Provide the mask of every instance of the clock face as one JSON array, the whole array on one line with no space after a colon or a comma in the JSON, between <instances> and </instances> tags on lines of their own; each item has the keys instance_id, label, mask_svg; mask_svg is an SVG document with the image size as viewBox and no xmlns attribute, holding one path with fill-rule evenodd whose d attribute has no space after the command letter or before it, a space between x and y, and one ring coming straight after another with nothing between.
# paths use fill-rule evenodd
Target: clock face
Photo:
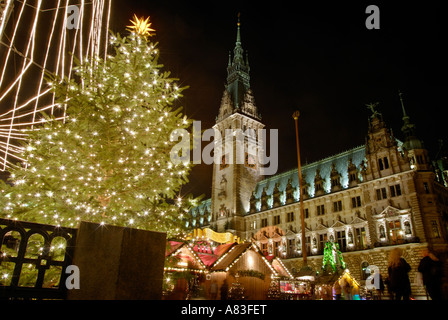
<instances>
[{"instance_id":1,"label":"clock face","mask_svg":"<svg viewBox=\"0 0 448 320\"><path fill-rule=\"evenodd\" d=\"M245 160L245 165L250 168L255 169L256 167L256 157L253 155L246 153Z\"/></svg>"}]
</instances>

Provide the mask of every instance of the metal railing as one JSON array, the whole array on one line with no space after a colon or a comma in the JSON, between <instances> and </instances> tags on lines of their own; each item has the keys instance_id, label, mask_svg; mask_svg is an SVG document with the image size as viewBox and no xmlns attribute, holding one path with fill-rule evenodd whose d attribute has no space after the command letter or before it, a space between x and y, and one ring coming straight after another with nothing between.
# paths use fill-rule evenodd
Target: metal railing
<instances>
[{"instance_id":1,"label":"metal railing","mask_svg":"<svg viewBox=\"0 0 448 320\"><path fill-rule=\"evenodd\" d=\"M67 266L71 264L76 239L77 229L12 220L0 219L0 237L1 241L0 256L0 299L64 299L67 291L65 283L68 276L65 271Z\"/></svg>"}]
</instances>

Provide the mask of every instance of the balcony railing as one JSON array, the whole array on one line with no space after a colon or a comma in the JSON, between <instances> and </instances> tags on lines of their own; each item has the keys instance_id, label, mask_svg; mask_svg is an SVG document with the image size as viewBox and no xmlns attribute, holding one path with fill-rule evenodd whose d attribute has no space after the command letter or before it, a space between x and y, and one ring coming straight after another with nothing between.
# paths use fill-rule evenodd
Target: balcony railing
<instances>
[{"instance_id":1,"label":"balcony railing","mask_svg":"<svg viewBox=\"0 0 448 320\"><path fill-rule=\"evenodd\" d=\"M411 237L411 238L376 242L372 245L358 245L360 244L352 245L348 245L345 247L340 248L341 252L345 253L346 252L353 252L365 250L372 249L376 247L382 247L391 246L410 243L419 243L420 239L417 237ZM289 250L285 256L282 252L279 256L283 259L287 259L300 258L303 256L300 252L294 251ZM323 249L319 250L307 250L307 256L317 256L323 254Z\"/></svg>"},{"instance_id":2,"label":"balcony railing","mask_svg":"<svg viewBox=\"0 0 448 320\"><path fill-rule=\"evenodd\" d=\"M378 241L374 243L374 247L380 247L397 245L411 243L419 243L420 241L421 240L417 237L411 237L409 238L401 239L391 240L393 239L382 241Z\"/></svg>"}]
</instances>

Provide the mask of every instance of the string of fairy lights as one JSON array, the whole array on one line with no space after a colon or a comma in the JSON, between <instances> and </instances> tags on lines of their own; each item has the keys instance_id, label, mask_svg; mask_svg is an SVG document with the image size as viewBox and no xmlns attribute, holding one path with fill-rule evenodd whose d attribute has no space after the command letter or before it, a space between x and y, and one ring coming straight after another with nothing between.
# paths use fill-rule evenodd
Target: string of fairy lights
<instances>
[{"instance_id":1,"label":"string of fairy lights","mask_svg":"<svg viewBox=\"0 0 448 320\"><path fill-rule=\"evenodd\" d=\"M183 265L183 260L180 260L176 266L167 266L164 268L165 272L190 272L202 274L210 274L223 272L227 272L244 256L250 251L252 250L261 256L261 258L265 264L270 269L273 278L278 278L280 275L274 266L274 262L278 263L290 279L294 278L288 269L279 258L275 258L271 263L264 255L262 255L260 250L255 243L252 243L236 256L232 260L229 264L222 268L210 271L217 266L233 252L238 246L234 246L222 255L207 268L193 248L195 242L199 241L204 238L196 237L189 242L188 245L182 245L171 253L169 256L179 256L183 254L187 254L186 249L193 257L200 267L188 267L188 264ZM209 239L205 240L209 242Z\"/></svg>"},{"instance_id":2,"label":"string of fairy lights","mask_svg":"<svg viewBox=\"0 0 448 320\"><path fill-rule=\"evenodd\" d=\"M187 128L191 123L179 108L175 109L171 106L181 95L183 88L178 88L177 79L169 78L169 72L163 71L157 61L159 50L148 39L151 30L146 22L147 30L142 34L133 33L141 21L136 18L128 36L122 37L118 34L111 34L109 41L115 53L104 60L97 57L73 69L78 79L84 79L84 84L74 80L65 80L61 85L57 76L48 84L57 95L59 103L69 105L64 121L48 121L30 131L23 155L26 160L26 170L11 169L10 180L14 185L14 190L5 192L3 209L8 219L26 219L63 226L76 227L82 219L104 224L115 224L178 233L185 209L184 205L189 198L178 196L178 190L185 181L191 167L189 162L172 163L170 151L178 141L167 139L174 130ZM169 200L176 198L175 203Z\"/></svg>"},{"instance_id":3,"label":"string of fairy lights","mask_svg":"<svg viewBox=\"0 0 448 320\"><path fill-rule=\"evenodd\" d=\"M27 137L26 131L46 121L39 115L43 112L55 116L56 120L63 120L65 116L64 106L55 103L55 96L46 80L47 73L56 74L62 78L66 77L70 79L73 75L75 60L93 59L99 57L106 59L107 37L110 22L111 0L5 0L0 7L0 88L0 171L5 171L15 163L25 161L21 144ZM79 13L73 17L74 27L67 26L67 18L74 14L72 10L75 5L79 9Z\"/></svg>"}]
</instances>

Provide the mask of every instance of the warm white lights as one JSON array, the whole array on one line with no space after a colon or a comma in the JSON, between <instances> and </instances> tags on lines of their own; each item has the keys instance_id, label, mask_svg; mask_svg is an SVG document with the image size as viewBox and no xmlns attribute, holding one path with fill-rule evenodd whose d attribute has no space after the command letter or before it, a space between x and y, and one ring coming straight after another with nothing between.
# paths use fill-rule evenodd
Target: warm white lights
<instances>
[{"instance_id":1,"label":"warm white lights","mask_svg":"<svg viewBox=\"0 0 448 320\"><path fill-rule=\"evenodd\" d=\"M49 91L53 83L47 83L45 79L47 72L71 78L74 65L74 57L82 61L86 58L92 59L97 57L104 52L107 45L107 34L109 26L111 0L25 0L19 1L7 0L0 12L0 82L0 103L2 107L0 111L0 170L5 170L17 161L23 162L21 142L27 138L26 130L46 121L41 115L42 111L55 116L55 120L64 120L64 108L55 103L55 95ZM70 16L69 6L76 5L79 9L79 17L77 27L70 29L67 26L65 18Z\"/></svg>"}]
</instances>

